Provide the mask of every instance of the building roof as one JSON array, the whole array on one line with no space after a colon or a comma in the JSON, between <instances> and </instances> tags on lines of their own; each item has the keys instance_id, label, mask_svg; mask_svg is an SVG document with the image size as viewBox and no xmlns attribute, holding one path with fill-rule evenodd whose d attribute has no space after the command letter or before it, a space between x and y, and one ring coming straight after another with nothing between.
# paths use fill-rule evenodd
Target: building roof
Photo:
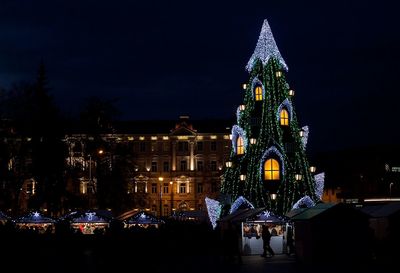
<instances>
[{"instance_id":1,"label":"building roof","mask_svg":"<svg viewBox=\"0 0 400 273\"><path fill-rule=\"evenodd\" d=\"M360 210L375 218L388 217L397 213L400 213L400 202L391 202L386 204L368 205L363 206Z\"/></svg>"}]
</instances>

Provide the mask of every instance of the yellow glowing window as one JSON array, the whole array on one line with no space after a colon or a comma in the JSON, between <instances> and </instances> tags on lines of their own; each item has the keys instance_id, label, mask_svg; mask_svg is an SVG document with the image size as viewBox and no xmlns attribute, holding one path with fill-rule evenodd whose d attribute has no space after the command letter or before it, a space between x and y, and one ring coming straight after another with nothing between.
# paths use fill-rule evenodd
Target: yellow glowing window
<instances>
[{"instance_id":1,"label":"yellow glowing window","mask_svg":"<svg viewBox=\"0 0 400 273\"><path fill-rule=\"evenodd\" d=\"M264 167L264 180L279 180L280 178L280 169L278 161L274 159L269 159L265 162Z\"/></svg>"},{"instance_id":2,"label":"yellow glowing window","mask_svg":"<svg viewBox=\"0 0 400 273\"><path fill-rule=\"evenodd\" d=\"M289 124L289 115L287 110L286 109L282 109L280 113L280 125L284 126L288 126Z\"/></svg>"},{"instance_id":3,"label":"yellow glowing window","mask_svg":"<svg viewBox=\"0 0 400 273\"><path fill-rule=\"evenodd\" d=\"M237 154L240 155L244 154L244 143L243 138L239 136L237 139Z\"/></svg>"},{"instance_id":4,"label":"yellow glowing window","mask_svg":"<svg viewBox=\"0 0 400 273\"><path fill-rule=\"evenodd\" d=\"M262 88L259 86L257 86L255 90L255 100L257 101L261 101L263 99L262 94Z\"/></svg>"}]
</instances>

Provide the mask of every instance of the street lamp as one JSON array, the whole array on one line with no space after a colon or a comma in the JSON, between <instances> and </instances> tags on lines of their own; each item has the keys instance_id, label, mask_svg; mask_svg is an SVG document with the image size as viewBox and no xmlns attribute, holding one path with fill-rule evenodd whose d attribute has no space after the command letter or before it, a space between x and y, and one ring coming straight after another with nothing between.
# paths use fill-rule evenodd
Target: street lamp
<instances>
[{"instance_id":1,"label":"street lamp","mask_svg":"<svg viewBox=\"0 0 400 273\"><path fill-rule=\"evenodd\" d=\"M168 182L170 183L171 187L171 216L173 213L173 196L174 192L173 185L173 181Z\"/></svg>"},{"instance_id":2,"label":"street lamp","mask_svg":"<svg viewBox=\"0 0 400 273\"><path fill-rule=\"evenodd\" d=\"M160 182L160 209L159 207L160 211L160 218L162 215L162 183L164 178L160 176L158 179Z\"/></svg>"},{"instance_id":3,"label":"street lamp","mask_svg":"<svg viewBox=\"0 0 400 273\"><path fill-rule=\"evenodd\" d=\"M391 199L392 195L392 188L394 184L392 181L389 186L389 196Z\"/></svg>"}]
</instances>

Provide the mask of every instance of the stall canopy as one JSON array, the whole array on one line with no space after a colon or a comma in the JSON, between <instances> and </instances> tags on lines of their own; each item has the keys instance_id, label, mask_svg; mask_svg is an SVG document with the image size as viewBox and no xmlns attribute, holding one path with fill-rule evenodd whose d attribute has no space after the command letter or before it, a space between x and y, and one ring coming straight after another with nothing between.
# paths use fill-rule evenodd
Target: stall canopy
<instances>
[{"instance_id":1,"label":"stall canopy","mask_svg":"<svg viewBox=\"0 0 400 273\"><path fill-rule=\"evenodd\" d=\"M153 225L158 226L159 224L163 224L164 222L163 220L159 219L153 215L144 211L138 211L137 213L128 218L124 220L124 223L128 225L128 226L135 225Z\"/></svg>"},{"instance_id":2,"label":"stall canopy","mask_svg":"<svg viewBox=\"0 0 400 273\"><path fill-rule=\"evenodd\" d=\"M86 211L84 212L79 212L71 213L69 216L70 221L73 223L108 223L112 220L110 216L102 215L99 213L95 211Z\"/></svg>"},{"instance_id":3,"label":"stall canopy","mask_svg":"<svg viewBox=\"0 0 400 273\"><path fill-rule=\"evenodd\" d=\"M43 216L40 212L32 212L28 214L20 217L14 220L16 222L14 223L27 224L54 224L55 222L55 220L51 218Z\"/></svg>"},{"instance_id":4,"label":"stall canopy","mask_svg":"<svg viewBox=\"0 0 400 273\"><path fill-rule=\"evenodd\" d=\"M10 217L1 211L0 212L0 223L4 223L8 221L10 218Z\"/></svg>"},{"instance_id":5,"label":"stall canopy","mask_svg":"<svg viewBox=\"0 0 400 273\"><path fill-rule=\"evenodd\" d=\"M252 222L273 223L280 224L285 222L286 218L282 216L279 216L269 211L264 208L244 208L246 209L241 209L237 210L231 214L227 215L219 221L228 221L237 223L240 222Z\"/></svg>"}]
</instances>

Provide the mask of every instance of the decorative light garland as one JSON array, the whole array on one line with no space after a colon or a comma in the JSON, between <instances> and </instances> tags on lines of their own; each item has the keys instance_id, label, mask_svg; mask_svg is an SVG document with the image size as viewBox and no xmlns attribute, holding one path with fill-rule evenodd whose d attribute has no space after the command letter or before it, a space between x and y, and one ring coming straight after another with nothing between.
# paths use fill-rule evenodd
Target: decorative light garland
<instances>
[{"instance_id":1,"label":"decorative light garland","mask_svg":"<svg viewBox=\"0 0 400 273\"><path fill-rule=\"evenodd\" d=\"M315 202L307 195L308 196L305 196L300 199L293 205L292 209L296 209L305 207L307 208L311 208L309 207L315 206Z\"/></svg>"},{"instance_id":2,"label":"decorative light garland","mask_svg":"<svg viewBox=\"0 0 400 273\"><path fill-rule=\"evenodd\" d=\"M244 205L252 209L254 209L254 205L250 202L244 197L242 196L239 196L232 204L229 213L230 214L234 212L242 205Z\"/></svg>"},{"instance_id":3,"label":"decorative light garland","mask_svg":"<svg viewBox=\"0 0 400 273\"><path fill-rule=\"evenodd\" d=\"M288 72L288 67L282 57L274 39L272 32L267 20L265 18L262 28L255 50L248 63L246 67L247 71L250 72L252 71L256 61L259 60L263 62L261 63L265 66L271 58L277 59L284 69Z\"/></svg>"},{"instance_id":4,"label":"decorative light garland","mask_svg":"<svg viewBox=\"0 0 400 273\"><path fill-rule=\"evenodd\" d=\"M212 225L213 229L215 229L217 225L217 221L219 218L221 214L221 209L222 207L219 201L206 197L205 200L206 205L208 213L209 218Z\"/></svg>"},{"instance_id":5,"label":"decorative light garland","mask_svg":"<svg viewBox=\"0 0 400 273\"><path fill-rule=\"evenodd\" d=\"M315 180L315 184L316 184L315 188L315 192L316 196L320 199L322 199L323 191L324 191L324 187L325 173L323 172L318 174L317 174L314 176Z\"/></svg>"}]
</instances>

